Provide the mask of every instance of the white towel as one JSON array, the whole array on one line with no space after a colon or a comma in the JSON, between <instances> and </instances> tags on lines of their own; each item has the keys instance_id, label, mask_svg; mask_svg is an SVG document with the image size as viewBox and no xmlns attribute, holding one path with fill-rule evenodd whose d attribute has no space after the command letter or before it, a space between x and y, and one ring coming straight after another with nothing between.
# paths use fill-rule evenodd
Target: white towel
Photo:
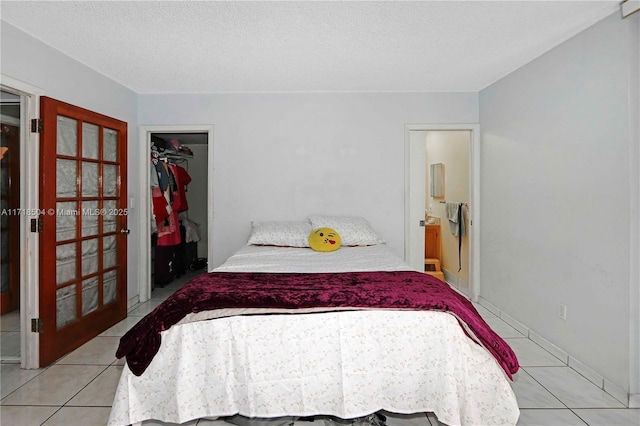
<instances>
[{"instance_id":1,"label":"white towel","mask_svg":"<svg viewBox=\"0 0 640 426\"><path fill-rule=\"evenodd\" d=\"M450 228L452 235L460 237L464 235L465 231L463 212L461 210L463 205L461 204L446 202L446 215L449 222Z\"/></svg>"}]
</instances>

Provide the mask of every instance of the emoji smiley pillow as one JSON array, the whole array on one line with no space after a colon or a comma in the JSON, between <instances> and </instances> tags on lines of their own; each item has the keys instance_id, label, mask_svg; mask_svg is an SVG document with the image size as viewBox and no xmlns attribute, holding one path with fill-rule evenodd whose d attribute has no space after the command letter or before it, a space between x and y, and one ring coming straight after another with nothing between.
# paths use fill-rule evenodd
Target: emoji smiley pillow
<instances>
[{"instance_id":1,"label":"emoji smiley pillow","mask_svg":"<svg viewBox=\"0 0 640 426\"><path fill-rule=\"evenodd\" d=\"M309 245L313 250L320 252L331 252L339 249L341 245L341 239L338 233L333 228L317 228L312 231L308 237Z\"/></svg>"}]
</instances>

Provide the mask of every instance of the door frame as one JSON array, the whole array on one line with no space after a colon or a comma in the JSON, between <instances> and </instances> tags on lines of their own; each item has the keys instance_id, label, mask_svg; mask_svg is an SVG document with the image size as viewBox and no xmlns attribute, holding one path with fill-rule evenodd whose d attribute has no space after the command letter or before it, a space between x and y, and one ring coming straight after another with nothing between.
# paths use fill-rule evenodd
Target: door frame
<instances>
[{"instance_id":1,"label":"door frame","mask_svg":"<svg viewBox=\"0 0 640 426\"><path fill-rule=\"evenodd\" d=\"M151 234L149 221L151 217L150 166L151 133L207 133L207 169L207 200L208 210L207 214L208 226L208 240L212 242L214 213L213 192L213 125L140 125L138 153L140 161L139 174L140 185L138 189L140 194L139 221L138 225L140 240L138 255L139 263L138 274L139 292L139 302L143 303L151 298ZM208 260L213 258L213 244L209 243L207 256Z\"/></svg>"},{"instance_id":2,"label":"door frame","mask_svg":"<svg viewBox=\"0 0 640 426\"><path fill-rule=\"evenodd\" d=\"M469 257L470 267L469 282L470 300L477 301L481 291L480 278L480 166L480 125L476 123L459 123L455 124L405 124L405 251L404 256L407 263L411 257L411 247L416 245L412 244L413 238L425 238L412 231L412 220L415 220L410 211L416 202L421 202L421 209L424 210L425 202L424 194L421 200L413 199L411 181L412 172L416 172L411 167L424 167L424 171L419 172L426 176L426 160L411 162L410 153L411 142L410 137L410 131L436 131L459 130L471 132L470 149L470 171L469 218L470 222L469 231Z\"/></svg>"},{"instance_id":3,"label":"door frame","mask_svg":"<svg viewBox=\"0 0 640 426\"><path fill-rule=\"evenodd\" d=\"M39 134L30 132L30 119L39 118L40 102L40 97L45 94L44 90L0 73L0 87L6 91L21 96L20 155L20 202L21 208L35 210L39 209ZM39 247L38 234L30 232L29 217L22 215L20 219L20 262L21 266L20 289L20 326L21 368L28 369L39 369L39 334L30 332L29 325L31 318L37 318L39 314Z\"/></svg>"}]
</instances>

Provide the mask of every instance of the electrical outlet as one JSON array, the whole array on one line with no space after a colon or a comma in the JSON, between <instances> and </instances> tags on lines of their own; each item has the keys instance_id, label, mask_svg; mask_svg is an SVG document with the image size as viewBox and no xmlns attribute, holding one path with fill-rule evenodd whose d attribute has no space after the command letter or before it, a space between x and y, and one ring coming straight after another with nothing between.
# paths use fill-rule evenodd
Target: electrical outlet
<instances>
[{"instance_id":1,"label":"electrical outlet","mask_svg":"<svg viewBox=\"0 0 640 426\"><path fill-rule=\"evenodd\" d=\"M558 312L557 310L558 317L562 319L562 320L566 320L567 316L567 306L563 304L560 304L558 307Z\"/></svg>"}]
</instances>

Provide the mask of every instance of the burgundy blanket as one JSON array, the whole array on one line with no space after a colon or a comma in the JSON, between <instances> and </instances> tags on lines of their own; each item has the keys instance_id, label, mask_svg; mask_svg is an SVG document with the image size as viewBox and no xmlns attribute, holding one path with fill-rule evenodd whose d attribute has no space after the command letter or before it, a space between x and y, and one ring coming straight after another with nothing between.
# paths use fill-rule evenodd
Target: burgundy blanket
<instances>
[{"instance_id":1,"label":"burgundy blanket","mask_svg":"<svg viewBox=\"0 0 640 426\"><path fill-rule=\"evenodd\" d=\"M188 314L220 308L280 308L293 309L327 307L335 307L431 310L451 312L460 320L465 322L476 337L493 355L509 377L520 369L514 351L487 324L468 300L441 281L429 275L414 271L384 272L302 273L247 273L216 272L203 274L190 281L141 320L122 337L116 354L118 358L125 357L130 370L137 376L142 374L160 348L162 332L178 322Z\"/></svg>"}]
</instances>

